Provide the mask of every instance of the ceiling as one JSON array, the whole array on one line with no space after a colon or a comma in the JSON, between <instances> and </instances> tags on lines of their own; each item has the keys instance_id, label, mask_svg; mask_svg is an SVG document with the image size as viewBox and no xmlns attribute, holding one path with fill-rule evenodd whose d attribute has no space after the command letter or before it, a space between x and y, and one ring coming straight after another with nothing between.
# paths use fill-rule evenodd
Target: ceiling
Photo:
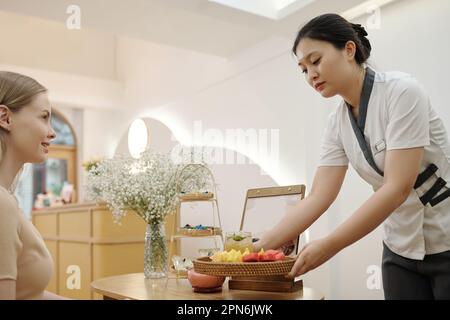
<instances>
[{"instance_id":1,"label":"ceiling","mask_svg":"<svg viewBox=\"0 0 450 320\"><path fill-rule=\"evenodd\" d=\"M213 2L214 2L230 7L272 19L277 20L281 19L292 13L297 11L302 8L306 6L316 0L259 0L253 1L231 0L207 0Z\"/></svg>"},{"instance_id":2,"label":"ceiling","mask_svg":"<svg viewBox=\"0 0 450 320\"><path fill-rule=\"evenodd\" d=\"M327 12L334 12L341 13L366 1L363 0L317 0L307 4L298 10L278 20L271 19L222 5L218 3L206 0L51 0L0 0L0 10L30 16L57 21L65 25L70 14L65 12L70 5L78 5L81 10L81 28L93 28L110 33L183 48L224 57L233 55L246 48L261 42L270 37L281 37L291 40L294 36L300 25L319 14ZM257 0L241 0L245 1L259 1Z\"/></svg>"}]
</instances>

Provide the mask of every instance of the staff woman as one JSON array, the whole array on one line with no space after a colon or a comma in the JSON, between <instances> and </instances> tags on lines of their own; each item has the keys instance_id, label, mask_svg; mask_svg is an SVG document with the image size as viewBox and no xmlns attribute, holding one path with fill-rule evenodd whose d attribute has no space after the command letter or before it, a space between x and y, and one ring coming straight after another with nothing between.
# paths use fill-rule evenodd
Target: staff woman
<instances>
[{"instance_id":1,"label":"staff woman","mask_svg":"<svg viewBox=\"0 0 450 320\"><path fill-rule=\"evenodd\" d=\"M322 143L320 160L310 193L270 231L255 243L255 249L279 247L305 230L326 211L336 198L343 182L349 162L360 176L374 188L374 194L342 224L326 237L308 243L298 255L290 276L301 275L321 265L343 249L362 238L383 222L384 230L382 268L383 287L386 299L450 299L450 189L450 145L444 125L431 106L429 97L419 83L410 75L399 72L377 72L365 64L370 55L371 47L367 33L361 25L353 24L336 14L324 14L313 19L301 28L294 43L293 52L298 60L298 65L310 86L325 98L337 95L342 96L342 102L329 117Z\"/></svg>"}]
</instances>

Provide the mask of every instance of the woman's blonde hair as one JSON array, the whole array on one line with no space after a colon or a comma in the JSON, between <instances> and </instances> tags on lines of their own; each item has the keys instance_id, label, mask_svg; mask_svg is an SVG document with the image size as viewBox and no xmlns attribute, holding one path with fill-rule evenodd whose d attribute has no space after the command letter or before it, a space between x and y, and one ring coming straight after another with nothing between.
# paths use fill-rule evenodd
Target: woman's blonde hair
<instances>
[{"instance_id":1,"label":"woman's blonde hair","mask_svg":"<svg viewBox=\"0 0 450 320\"><path fill-rule=\"evenodd\" d=\"M47 89L34 79L24 75L12 72L4 71L0 71L0 105L4 105L13 112L18 112L22 108L32 102L36 95L47 92ZM3 154L6 150L6 146L4 137L8 132L1 127L0 128L0 163L2 162ZM23 168L21 168L15 178L10 188L11 192L14 191L20 178Z\"/></svg>"},{"instance_id":2,"label":"woman's blonde hair","mask_svg":"<svg viewBox=\"0 0 450 320\"><path fill-rule=\"evenodd\" d=\"M24 75L12 72L4 71L0 71L0 105L5 105L13 112L18 112L23 107L30 103L39 93L47 92L47 89L34 79ZM0 161L1 163L6 147L4 137L7 132L2 128L0 126Z\"/></svg>"}]
</instances>

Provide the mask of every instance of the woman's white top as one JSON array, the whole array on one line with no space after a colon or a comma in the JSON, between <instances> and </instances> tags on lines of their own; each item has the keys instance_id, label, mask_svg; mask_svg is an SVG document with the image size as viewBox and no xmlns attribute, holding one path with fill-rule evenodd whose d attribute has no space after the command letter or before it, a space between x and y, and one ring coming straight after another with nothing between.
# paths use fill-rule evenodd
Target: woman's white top
<instances>
[{"instance_id":1,"label":"woman's white top","mask_svg":"<svg viewBox=\"0 0 450 320\"><path fill-rule=\"evenodd\" d=\"M394 252L404 257L420 260L427 254L432 254L450 250L450 197L433 207L429 204L424 206L418 198L428 191L439 176L447 183L438 195L445 191L450 185L450 145L447 133L442 121L433 109L429 98L419 83L410 75L400 72L376 72L373 87L368 105L364 134L370 146L376 165L384 172L386 150L424 147L425 153L420 172L424 171L433 162L439 169L421 187L412 190L406 201L384 221L384 242ZM383 185L383 177L374 170L366 160L359 145L350 121L350 117L346 103L343 101L329 117L327 126L323 137L319 166L347 166L349 162L363 179L373 186L374 192Z\"/></svg>"}]
</instances>

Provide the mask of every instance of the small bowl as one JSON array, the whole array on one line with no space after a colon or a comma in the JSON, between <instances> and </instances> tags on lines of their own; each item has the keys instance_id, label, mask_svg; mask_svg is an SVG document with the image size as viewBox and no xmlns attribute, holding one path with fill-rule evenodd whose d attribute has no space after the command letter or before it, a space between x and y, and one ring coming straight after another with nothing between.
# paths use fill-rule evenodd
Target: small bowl
<instances>
[{"instance_id":1,"label":"small bowl","mask_svg":"<svg viewBox=\"0 0 450 320\"><path fill-rule=\"evenodd\" d=\"M202 274L198 273L192 268L187 271L188 280L193 288L193 292L200 292L205 293L221 291L222 290L222 286L226 278L222 276L215 276Z\"/></svg>"}]
</instances>

